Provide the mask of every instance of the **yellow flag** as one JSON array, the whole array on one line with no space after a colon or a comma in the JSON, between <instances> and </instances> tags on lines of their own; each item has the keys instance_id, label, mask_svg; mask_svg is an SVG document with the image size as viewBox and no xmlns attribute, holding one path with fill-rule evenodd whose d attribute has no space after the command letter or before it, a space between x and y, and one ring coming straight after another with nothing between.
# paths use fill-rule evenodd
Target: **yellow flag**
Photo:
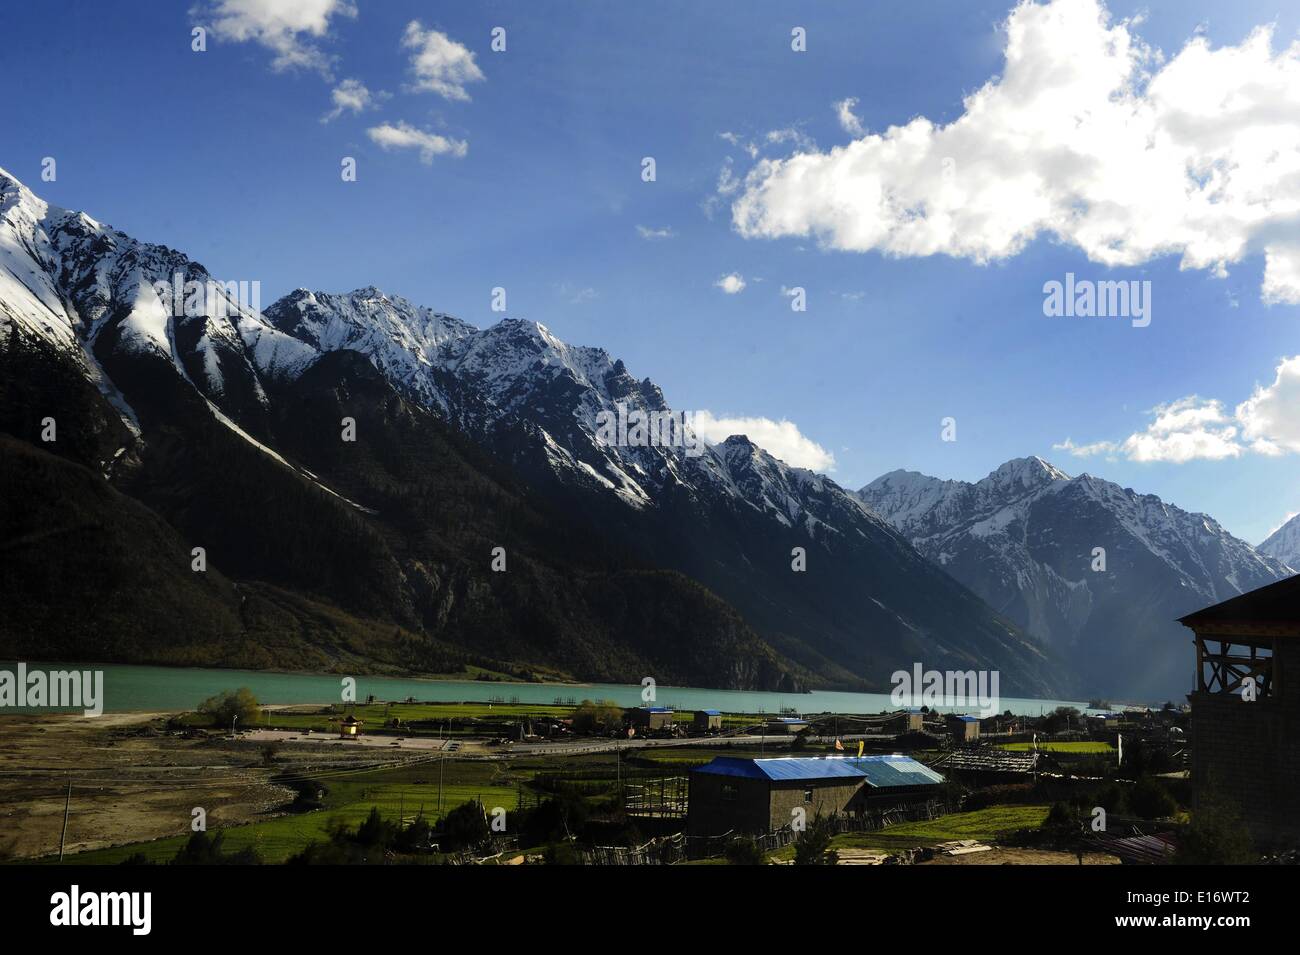
<instances>
[{"instance_id":1,"label":"yellow flag","mask_svg":"<svg viewBox=\"0 0 1300 955\"><path fill-rule=\"evenodd\" d=\"M858 757L862 757L864 749L864 740L859 740L858 751Z\"/></svg>"}]
</instances>

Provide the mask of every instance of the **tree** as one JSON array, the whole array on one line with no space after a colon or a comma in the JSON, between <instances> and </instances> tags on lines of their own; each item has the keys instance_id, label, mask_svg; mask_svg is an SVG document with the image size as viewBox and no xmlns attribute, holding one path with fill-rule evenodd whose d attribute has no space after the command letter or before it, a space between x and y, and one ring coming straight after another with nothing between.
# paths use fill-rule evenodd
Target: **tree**
<instances>
[{"instance_id":1,"label":"tree","mask_svg":"<svg viewBox=\"0 0 1300 955\"><path fill-rule=\"evenodd\" d=\"M1151 777L1145 776L1138 781L1128 796L1128 804L1134 813L1144 819L1168 818L1177 812L1177 803L1166 789Z\"/></svg>"},{"instance_id":2,"label":"tree","mask_svg":"<svg viewBox=\"0 0 1300 955\"><path fill-rule=\"evenodd\" d=\"M355 842L364 847L381 849L389 847L393 842L397 833L396 823L383 821L377 807L373 807L367 817L358 827L355 838Z\"/></svg>"},{"instance_id":3,"label":"tree","mask_svg":"<svg viewBox=\"0 0 1300 955\"><path fill-rule=\"evenodd\" d=\"M824 817L818 814L796 840L794 865L838 865L838 854L831 847L834 831L833 817Z\"/></svg>"},{"instance_id":4,"label":"tree","mask_svg":"<svg viewBox=\"0 0 1300 955\"><path fill-rule=\"evenodd\" d=\"M611 701L597 701L585 700L575 709L572 718L572 727L575 733L588 734L608 734L622 728L624 711Z\"/></svg>"},{"instance_id":5,"label":"tree","mask_svg":"<svg viewBox=\"0 0 1300 955\"><path fill-rule=\"evenodd\" d=\"M224 833L219 832L211 838L206 832L195 832L171 861L171 865L253 865L260 864L261 860L255 850L248 848L229 853L223 850Z\"/></svg>"},{"instance_id":6,"label":"tree","mask_svg":"<svg viewBox=\"0 0 1300 955\"><path fill-rule=\"evenodd\" d=\"M443 850L458 850L476 847L486 841L491 833L482 805L476 801L470 801L462 804L449 812L439 823L439 841Z\"/></svg>"},{"instance_id":7,"label":"tree","mask_svg":"<svg viewBox=\"0 0 1300 955\"><path fill-rule=\"evenodd\" d=\"M1199 865L1250 864L1257 860L1252 838L1243 823L1235 806L1215 790L1207 788L1199 794L1188 827L1179 835L1179 845L1173 861L1178 864Z\"/></svg>"},{"instance_id":8,"label":"tree","mask_svg":"<svg viewBox=\"0 0 1300 955\"><path fill-rule=\"evenodd\" d=\"M218 726L230 726L237 718L239 723L250 725L256 722L259 710L258 703L252 691L245 687L234 691L224 691L203 701L198 708L199 713L211 717Z\"/></svg>"},{"instance_id":9,"label":"tree","mask_svg":"<svg viewBox=\"0 0 1300 955\"><path fill-rule=\"evenodd\" d=\"M1081 831L1081 823L1076 811L1068 803L1059 801L1052 804L1048 814L1041 826L1041 830L1057 840L1067 839L1079 835Z\"/></svg>"},{"instance_id":10,"label":"tree","mask_svg":"<svg viewBox=\"0 0 1300 955\"><path fill-rule=\"evenodd\" d=\"M1051 733L1061 732L1068 729L1079 729L1083 728L1082 714L1076 707L1060 706L1043 718L1041 727L1044 732Z\"/></svg>"}]
</instances>

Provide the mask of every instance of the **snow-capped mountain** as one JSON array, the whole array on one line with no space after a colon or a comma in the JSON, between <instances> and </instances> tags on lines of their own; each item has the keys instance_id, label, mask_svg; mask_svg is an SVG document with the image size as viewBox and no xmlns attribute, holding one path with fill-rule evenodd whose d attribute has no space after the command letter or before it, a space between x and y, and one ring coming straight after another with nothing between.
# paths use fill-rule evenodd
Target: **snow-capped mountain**
<instances>
[{"instance_id":1,"label":"snow-capped mountain","mask_svg":"<svg viewBox=\"0 0 1300 955\"><path fill-rule=\"evenodd\" d=\"M1088 692L1144 697L1183 694L1191 687L1185 633L1173 620L1180 615L1277 580L1289 571L1276 559L1257 552L1206 515L1189 513L1158 499L1085 474L1072 478L1039 457L1010 460L977 483L943 480L902 470L883 475L857 492L861 500L905 535L921 552L1022 627L1056 646L1086 679Z\"/></svg>"},{"instance_id":2,"label":"snow-capped mountain","mask_svg":"<svg viewBox=\"0 0 1300 955\"><path fill-rule=\"evenodd\" d=\"M1273 557L1293 570L1300 566L1300 515L1296 515L1288 520L1256 548L1260 553Z\"/></svg>"},{"instance_id":3,"label":"snow-capped mountain","mask_svg":"<svg viewBox=\"0 0 1300 955\"><path fill-rule=\"evenodd\" d=\"M3 428L40 448L37 423L48 413L62 422L59 442L46 448L93 467L161 514L183 538L217 542L212 559L233 579L262 581L442 641L507 658L559 665L587 677L707 679L734 685L788 684L795 672L832 684L885 687L893 670L912 666L1000 669L1003 692L1040 696L1065 692L1051 655L934 566L852 494L823 476L787 466L738 435L715 447L609 441L601 435L601 418L621 411L673 416L661 390L597 348L570 346L537 323L508 318L484 330L371 287L340 295L298 289L261 311L178 251L137 241L86 216L49 206L0 170L0 369L18 398L6 412ZM491 574L484 556L498 542L522 552L507 574ZM344 415L359 422L356 445L340 443L338 425ZM807 570L793 568L794 548L804 548Z\"/></svg>"}]
</instances>

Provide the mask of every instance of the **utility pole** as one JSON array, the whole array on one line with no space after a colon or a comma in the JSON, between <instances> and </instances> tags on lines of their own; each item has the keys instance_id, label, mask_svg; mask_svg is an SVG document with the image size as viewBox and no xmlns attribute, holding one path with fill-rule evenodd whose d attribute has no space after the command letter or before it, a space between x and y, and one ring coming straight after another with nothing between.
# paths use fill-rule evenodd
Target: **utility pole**
<instances>
[{"instance_id":1,"label":"utility pole","mask_svg":"<svg viewBox=\"0 0 1300 955\"><path fill-rule=\"evenodd\" d=\"M441 755L439 762L439 770L438 811L440 815L442 814L443 802L443 774L445 762L445 755Z\"/></svg>"},{"instance_id":2,"label":"utility pole","mask_svg":"<svg viewBox=\"0 0 1300 955\"><path fill-rule=\"evenodd\" d=\"M69 818L71 789L72 787L70 774L69 773L67 791L65 801L65 811L60 839L59 862L63 862L67 827Z\"/></svg>"}]
</instances>

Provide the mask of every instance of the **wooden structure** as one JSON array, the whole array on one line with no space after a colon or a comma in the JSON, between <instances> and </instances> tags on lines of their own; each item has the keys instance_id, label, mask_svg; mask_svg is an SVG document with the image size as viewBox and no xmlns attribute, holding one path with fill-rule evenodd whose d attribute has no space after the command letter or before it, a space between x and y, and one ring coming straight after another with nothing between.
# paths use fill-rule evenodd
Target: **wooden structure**
<instances>
[{"instance_id":1,"label":"wooden structure","mask_svg":"<svg viewBox=\"0 0 1300 955\"><path fill-rule=\"evenodd\" d=\"M1235 805L1257 842L1264 846L1300 839L1300 691L1300 576L1294 576L1182 617L1179 622L1194 632L1195 688L1188 698L1191 705L1192 775L1197 805L1209 794Z\"/></svg>"},{"instance_id":2,"label":"wooden structure","mask_svg":"<svg viewBox=\"0 0 1300 955\"><path fill-rule=\"evenodd\" d=\"M658 818L684 819L687 812L689 789L687 776L645 778L628 782L625 787L625 812L629 816L651 819Z\"/></svg>"},{"instance_id":3,"label":"wooden structure","mask_svg":"<svg viewBox=\"0 0 1300 955\"><path fill-rule=\"evenodd\" d=\"M354 738L360 734L360 728L365 722L355 718L354 714L349 714L339 721L339 726L340 738Z\"/></svg>"}]
</instances>

